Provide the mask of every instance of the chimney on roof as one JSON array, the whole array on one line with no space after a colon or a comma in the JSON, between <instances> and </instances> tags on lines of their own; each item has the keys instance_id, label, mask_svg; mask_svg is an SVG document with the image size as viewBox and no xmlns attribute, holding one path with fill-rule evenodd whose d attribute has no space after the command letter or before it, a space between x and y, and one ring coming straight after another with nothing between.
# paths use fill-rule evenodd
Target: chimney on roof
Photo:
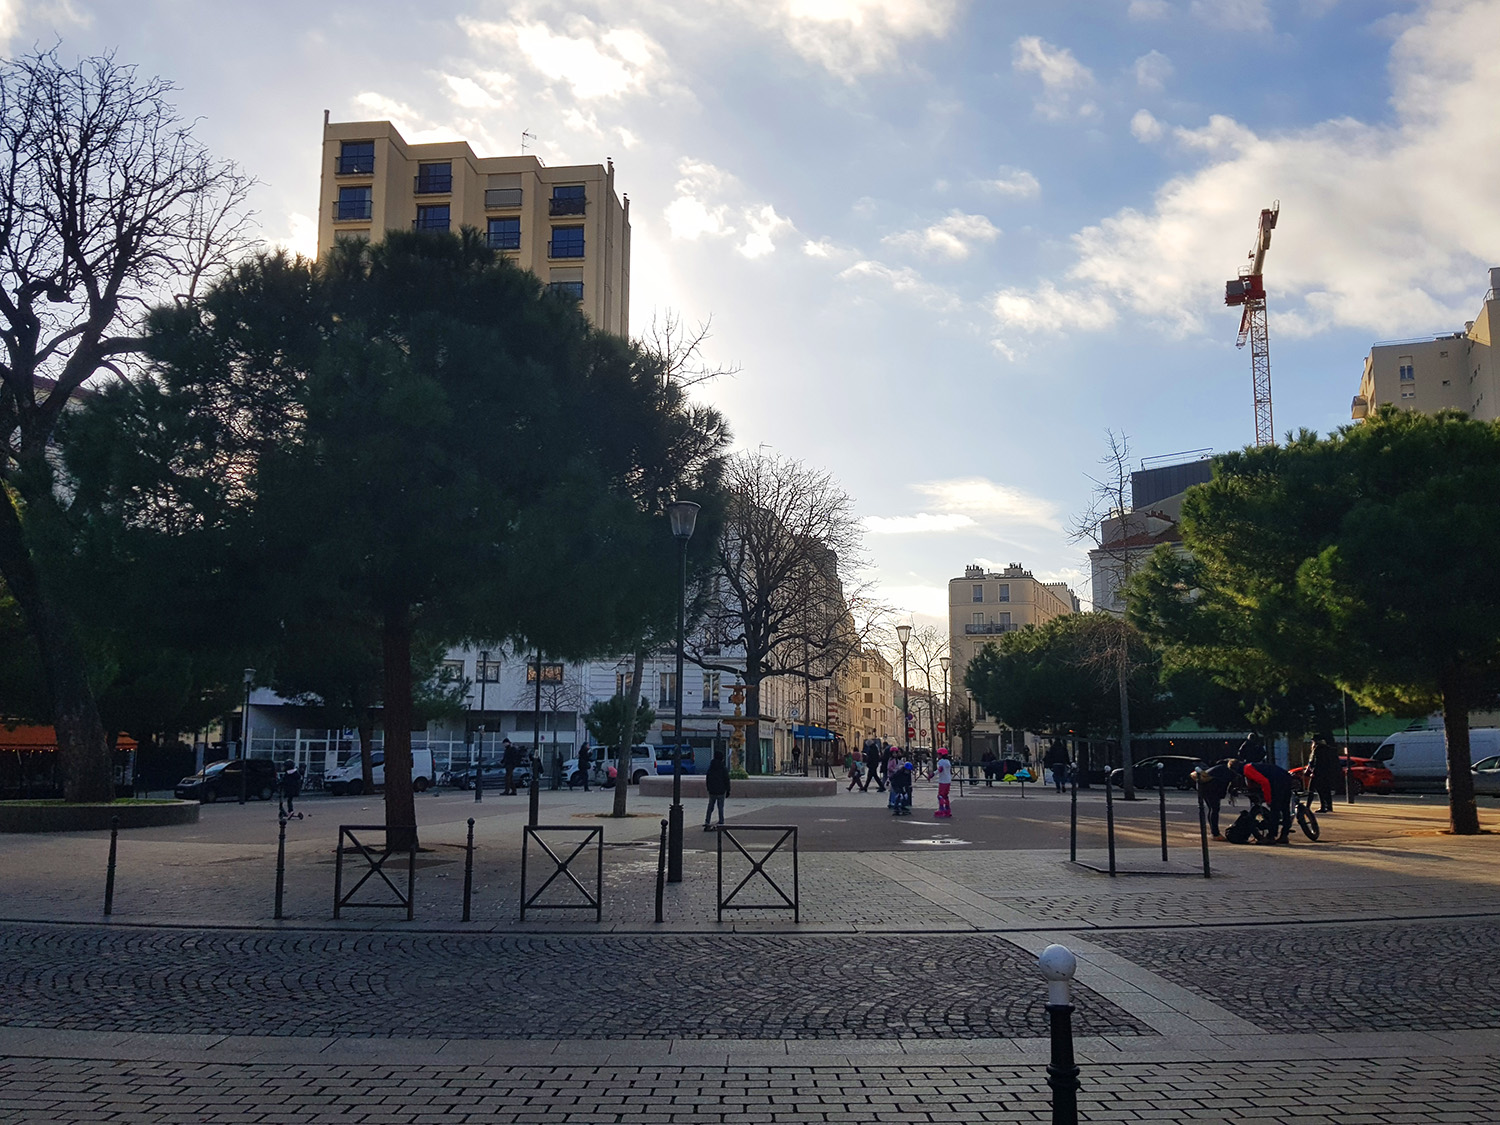
<instances>
[{"instance_id":1,"label":"chimney on roof","mask_svg":"<svg viewBox=\"0 0 1500 1125\"><path fill-rule=\"evenodd\" d=\"M1490 285L1490 291L1500 290L1500 267L1492 267L1489 269Z\"/></svg>"}]
</instances>

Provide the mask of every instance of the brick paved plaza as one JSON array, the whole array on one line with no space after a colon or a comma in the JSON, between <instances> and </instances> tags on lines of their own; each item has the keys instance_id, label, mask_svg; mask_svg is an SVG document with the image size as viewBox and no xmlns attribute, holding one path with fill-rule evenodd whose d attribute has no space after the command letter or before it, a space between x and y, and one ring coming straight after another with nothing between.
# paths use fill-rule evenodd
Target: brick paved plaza
<instances>
[{"instance_id":1,"label":"brick paved plaza","mask_svg":"<svg viewBox=\"0 0 1500 1125\"><path fill-rule=\"evenodd\" d=\"M543 824L605 825L603 921L579 910L518 915L523 801L447 793L419 799L422 836L414 922L390 909L331 914L336 825L379 819L377 802L311 797L288 831L286 921L274 922L275 806L205 807L199 825L122 834L114 917L101 917L107 833L0 838L0 1122L994 1122L1050 1120L1043 989L1034 954L1058 940L1080 956L1074 1002L1086 1121L1500 1122L1500 844L1445 836L1441 802L1414 798L1370 799L1326 817L1323 842L1283 848L1213 847L1213 879L1202 878L1192 801L1171 797L1168 864L1161 864L1155 801L1120 807L1120 867L1117 880L1067 862L1067 800L1040 791L978 790L956 800L952 822L928 820L932 791L918 788L916 816L894 821L873 792L800 802L737 802L730 822L799 824L801 916L754 909L716 921L714 836L689 827L684 884L667 888L664 924L653 922L657 830L666 802L633 798L629 821L598 820L609 794L543 794ZM467 817L476 816L474 922L460 921ZM1100 799L1083 796L1080 859L1102 858ZM767 865L789 887L790 865Z\"/></svg>"}]
</instances>

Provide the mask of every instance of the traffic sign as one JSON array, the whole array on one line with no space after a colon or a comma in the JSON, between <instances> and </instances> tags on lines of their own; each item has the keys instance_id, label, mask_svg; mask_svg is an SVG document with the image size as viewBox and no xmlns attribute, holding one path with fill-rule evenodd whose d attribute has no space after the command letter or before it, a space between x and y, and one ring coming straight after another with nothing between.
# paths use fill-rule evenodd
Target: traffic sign
<instances>
[{"instance_id":1,"label":"traffic sign","mask_svg":"<svg viewBox=\"0 0 1500 1125\"><path fill-rule=\"evenodd\" d=\"M945 721L939 720L936 726L937 731L939 734L946 733L946 725Z\"/></svg>"},{"instance_id":2,"label":"traffic sign","mask_svg":"<svg viewBox=\"0 0 1500 1125\"><path fill-rule=\"evenodd\" d=\"M915 737L917 732L914 727L907 727L907 738L910 739Z\"/></svg>"}]
</instances>

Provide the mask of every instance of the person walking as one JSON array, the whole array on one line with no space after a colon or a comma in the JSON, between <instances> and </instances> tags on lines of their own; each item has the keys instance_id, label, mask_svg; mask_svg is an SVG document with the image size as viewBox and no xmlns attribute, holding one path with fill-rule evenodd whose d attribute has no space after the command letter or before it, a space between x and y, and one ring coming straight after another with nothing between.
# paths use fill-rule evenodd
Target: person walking
<instances>
[{"instance_id":1,"label":"person walking","mask_svg":"<svg viewBox=\"0 0 1500 1125\"><path fill-rule=\"evenodd\" d=\"M712 822L715 808L717 807L719 828L724 825L725 801L730 793L731 781L723 750L715 750L712 760L706 772L705 780L708 797L708 804L705 816L704 831L712 831L714 826Z\"/></svg>"},{"instance_id":2,"label":"person walking","mask_svg":"<svg viewBox=\"0 0 1500 1125\"><path fill-rule=\"evenodd\" d=\"M293 759L289 758L285 761L281 779L281 790L286 806L286 810L289 815L295 813L294 803L302 788L302 780L300 772Z\"/></svg>"},{"instance_id":3,"label":"person walking","mask_svg":"<svg viewBox=\"0 0 1500 1125\"><path fill-rule=\"evenodd\" d=\"M1318 812L1325 813L1333 811L1332 795L1334 786L1341 780L1343 771L1338 752L1328 737L1319 736L1314 739L1311 757L1306 775L1309 783L1309 789L1317 793L1320 801Z\"/></svg>"},{"instance_id":4,"label":"person walking","mask_svg":"<svg viewBox=\"0 0 1500 1125\"><path fill-rule=\"evenodd\" d=\"M1044 763L1048 768L1052 776L1056 792L1061 793L1065 792L1068 762L1068 755L1065 745L1059 740L1054 740L1051 745L1044 759Z\"/></svg>"},{"instance_id":5,"label":"person walking","mask_svg":"<svg viewBox=\"0 0 1500 1125\"><path fill-rule=\"evenodd\" d=\"M880 776L881 758L880 744L878 739L873 738L868 740L864 747L865 775L861 789L866 792L871 781L875 783L879 792L885 792L885 786Z\"/></svg>"},{"instance_id":6,"label":"person walking","mask_svg":"<svg viewBox=\"0 0 1500 1125\"><path fill-rule=\"evenodd\" d=\"M858 787L863 791L861 772L862 760L851 753L848 757L847 770L849 781L846 791L850 791Z\"/></svg>"},{"instance_id":7,"label":"person walking","mask_svg":"<svg viewBox=\"0 0 1500 1125\"><path fill-rule=\"evenodd\" d=\"M934 772L937 780L937 809L933 815L937 818L951 818L952 814L950 799L952 776L952 767L948 749L944 747L937 750L937 761Z\"/></svg>"},{"instance_id":8,"label":"person walking","mask_svg":"<svg viewBox=\"0 0 1500 1125\"><path fill-rule=\"evenodd\" d=\"M501 763L504 770L504 787L502 795L516 795L517 791L514 779L515 768L518 763L518 752L509 739L505 738L502 744L502 756Z\"/></svg>"},{"instance_id":9,"label":"person walking","mask_svg":"<svg viewBox=\"0 0 1500 1125\"><path fill-rule=\"evenodd\" d=\"M1214 839L1222 839L1219 827L1221 803L1226 796L1234 780L1238 763L1233 759L1209 765L1200 763L1192 775L1198 786L1198 792L1204 804L1208 824Z\"/></svg>"},{"instance_id":10,"label":"person walking","mask_svg":"<svg viewBox=\"0 0 1500 1125\"><path fill-rule=\"evenodd\" d=\"M583 780L583 785L585 792L589 792L589 781L592 756L589 744L585 741L581 746L578 756L578 768Z\"/></svg>"}]
</instances>

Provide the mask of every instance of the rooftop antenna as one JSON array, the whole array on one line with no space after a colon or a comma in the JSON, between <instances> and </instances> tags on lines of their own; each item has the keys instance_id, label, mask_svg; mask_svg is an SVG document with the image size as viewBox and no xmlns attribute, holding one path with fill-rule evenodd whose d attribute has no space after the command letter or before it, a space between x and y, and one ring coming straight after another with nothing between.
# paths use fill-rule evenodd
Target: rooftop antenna
<instances>
[{"instance_id":1,"label":"rooftop antenna","mask_svg":"<svg viewBox=\"0 0 1500 1125\"><path fill-rule=\"evenodd\" d=\"M536 139L535 134L523 129L521 136L521 143L520 150L523 155L527 153L528 147L528 141L533 141Z\"/></svg>"}]
</instances>

